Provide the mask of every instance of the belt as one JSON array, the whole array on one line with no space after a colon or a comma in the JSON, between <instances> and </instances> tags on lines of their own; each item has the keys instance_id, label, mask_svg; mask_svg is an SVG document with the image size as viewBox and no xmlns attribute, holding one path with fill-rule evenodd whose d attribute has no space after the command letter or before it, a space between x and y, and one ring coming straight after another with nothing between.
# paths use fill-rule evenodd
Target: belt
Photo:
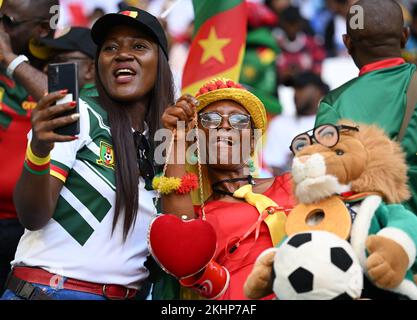
<instances>
[{"instance_id":1,"label":"belt","mask_svg":"<svg viewBox=\"0 0 417 320\"><path fill-rule=\"evenodd\" d=\"M90 293L103 296L112 300L119 300L132 299L137 295L137 290L124 287L125 286L110 284L100 284L63 277L55 274L50 273L40 268L24 267L14 267L12 271L11 275L22 280L32 283L54 287L55 286L59 289L64 289Z\"/></svg>"},{"instance_id":2,"label":"belt","mask_svg":"<svg viewBox=\"0 0 417 320\"><path fill-rule=\"evenodd\" d=\"M5 288L10 290L17 296L23 299L28 300L52 300L52 298L39 288L26 281L20 279L14 276L10 273L7 279L6 283Z\"/></svg>"}]
</instances>

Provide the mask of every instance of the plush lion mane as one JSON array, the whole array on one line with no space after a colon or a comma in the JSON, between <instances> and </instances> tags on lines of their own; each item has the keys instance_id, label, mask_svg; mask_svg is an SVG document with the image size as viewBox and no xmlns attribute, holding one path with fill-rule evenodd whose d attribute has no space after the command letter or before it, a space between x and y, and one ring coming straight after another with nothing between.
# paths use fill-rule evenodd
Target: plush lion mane
<instances>
[{"instance_id":1,"label":"plush lion mane","mask_svg":"<svg viewBox=\"0 0 417 320\"><path fill-rule=\"evenodd\" d=\"M410 195L407 183L408 179L407 174L407 167L404 154L399 144L389 139L382 129L374 125L356 124L360 130L356 132L349 132L349 134L358 139L364 146L367 152L367 161L364 170L357 180L351 181L351 190L355 192L368 192L370 191L379 192L387 203L399 203L408 199ZM351 121L341 120L338 124L355 125Z\"/></svg>"}]
</instances>

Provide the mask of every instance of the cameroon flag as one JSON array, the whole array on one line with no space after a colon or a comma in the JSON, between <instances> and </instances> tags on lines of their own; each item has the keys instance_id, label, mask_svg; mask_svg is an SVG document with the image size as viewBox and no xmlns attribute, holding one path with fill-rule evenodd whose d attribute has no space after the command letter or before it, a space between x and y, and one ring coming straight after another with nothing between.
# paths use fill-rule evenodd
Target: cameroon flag
<instances>
[{"instance_id":1,"label":"cameroon flag","mask_svg":"<svg viewBox=\"0 0 417 320\"><path fill-rule=\"evenodd\" d=\"M239 79L241 66L244 56L247 27L247 13L245 0L193 0L195 16L194 27L195 33L183 74L182 83L183 93L195 94L203 84L216 77L222 77L229 78L237 82Z\"/></svg>"}]
</instances>

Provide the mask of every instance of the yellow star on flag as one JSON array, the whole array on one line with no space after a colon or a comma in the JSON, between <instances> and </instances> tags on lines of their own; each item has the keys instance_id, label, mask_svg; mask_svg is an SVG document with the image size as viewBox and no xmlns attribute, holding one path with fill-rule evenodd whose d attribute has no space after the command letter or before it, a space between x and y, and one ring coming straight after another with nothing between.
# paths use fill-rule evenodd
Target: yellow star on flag
<instances>
[{"instance_id":1,"label":"yellow star on flag","mask_svg":"<svg viewBox=\"0 0 417 320\"><path fill-rule=\"evenodd\" d=\"M197 41L204 51L200 63L203 64L211 58L215 59L221 63L224 63L224 56L222 50L224 47L230 43L231 39L225 38L218 38L216 32L215 27L211 27L208 38L203 40Z\"/></svg>"}]
</instances>

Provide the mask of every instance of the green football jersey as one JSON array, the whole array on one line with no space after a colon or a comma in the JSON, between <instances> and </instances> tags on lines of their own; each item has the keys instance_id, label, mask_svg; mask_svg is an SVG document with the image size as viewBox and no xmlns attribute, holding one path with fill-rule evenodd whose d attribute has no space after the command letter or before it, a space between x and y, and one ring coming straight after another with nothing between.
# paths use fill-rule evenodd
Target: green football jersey
<instances>
[{"instance_id":1,"label":"green football jersey","mask_svg":"<svg viewBox=\"0 0 417 320\"><path fill-rule=\"evenodd\" d=\"M338 88L332 91L324 97L320 104L316 120L315 126L327 123L336 123L341 119L349 119L358 122L379 125L392 139L396 138L400 130L406 108L407 92L411 78L416 69L416 65L405 63L398 66L385 68L369 72L350 81ZM408 166L409 185L412 193L412 197L405 205L417 215L417 108L412 117L405 135L401 144L405 153Z\"/></svg>"}]
</instances>

